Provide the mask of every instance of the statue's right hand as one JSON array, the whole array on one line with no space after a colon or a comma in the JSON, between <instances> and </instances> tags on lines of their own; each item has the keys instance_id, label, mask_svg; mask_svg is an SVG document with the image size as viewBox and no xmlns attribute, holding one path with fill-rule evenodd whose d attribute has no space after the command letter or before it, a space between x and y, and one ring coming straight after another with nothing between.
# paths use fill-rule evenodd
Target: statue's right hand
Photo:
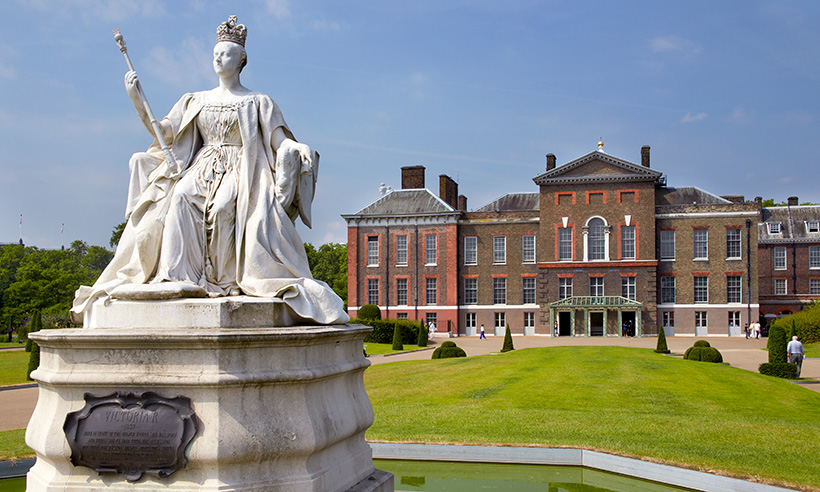
<instances>
[{"instance_id":1,"label":"statue's right hand","mask_svg":"<svg viewBox=\"0 0 820 492\"><path fill-rule=\"evenodd\" d=\"M125 83L126 89L129 95L133 98L138 95L137 87L139 80L136 71L128 71L125 75Z\"/></svg>"}]
</instances>

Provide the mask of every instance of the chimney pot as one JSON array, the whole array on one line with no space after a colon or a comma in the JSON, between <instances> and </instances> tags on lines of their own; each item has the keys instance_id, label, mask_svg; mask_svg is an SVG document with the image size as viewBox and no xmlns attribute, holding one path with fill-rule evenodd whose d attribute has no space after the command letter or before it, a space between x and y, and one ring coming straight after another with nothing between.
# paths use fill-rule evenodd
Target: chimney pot
<instances>
[{"instance_id":1,"label":"chimney pot","mask_svg":"<svg viewBox=\"0 0 820 492\"><path fill-rule=\"evenodd\" d=\"M555 168L556 166L556 157L553 153L548 153L546 156L546 170L549 171Z\"/></svg>"},{"instance_id":2,"label":"chimney pot","mask_svg":"<svg viewBox=\"0 0 820 492\"><path fill-rule=\"evenodd\" d=\"M402 189L421 189L425 188L425 167L420 165L415 166L406 166L401 168L402 176Z\"/></svg>"},{"instance_id":3,"label":"chimney pot","mask_svg":"<svg viewBox=\"0 0 820 492\"><path fill-rule=\"evenodd\" d=\"M446 175L442 174L440 177L440 198L446 203L455 209L458 209L458 185L453 179Z\"/></svg>"},{"instance_id":4,"label":"chimney pot","mask_svg":"<svg viewBox=\"0 0 820 492\"><path fill-rule=\"evenodd\" d=\"M645 167L649 168L650 166L650 146L646 145L644 145L641 149L641 164Z\"/></svg>"},{"instance_id":5,"label":"chimney pot","mask_svg":"<svg viewBox=\"0 0 820 492\"><path fill-rule=\"evenodd\" d=\"M463 212L467 212L467 197L464 195L459 195L458 200L458 209Z\"/></svg>"},{"instance_id":6,"label":"chimney pot","mask_svg":"<svg viewBox=\"0 0 820 492\"><path fill-rule=\"evenodd\" d=\"M798 206L799 202L798 197L796 196L792 196L787 199L788 206Z\"/></svg>"}]
</instances>

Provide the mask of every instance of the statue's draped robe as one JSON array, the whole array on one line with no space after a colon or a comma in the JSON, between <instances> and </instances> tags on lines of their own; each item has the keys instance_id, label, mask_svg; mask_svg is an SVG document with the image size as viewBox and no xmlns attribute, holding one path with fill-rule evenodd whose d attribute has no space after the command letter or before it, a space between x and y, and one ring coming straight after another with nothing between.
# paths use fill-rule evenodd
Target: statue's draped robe
<instances>
[{"instance_id":1,"label":"statue's draped robe","mask_svg":"<svg viewBox=\"0 0 820 492\"><path fill-rule=\"evenodd\" d=\"M293 222L298 215L310 227L310 211L318 164L318 154L314 154L314 166L304 165L297 151L286 143L277 150L272 148L272 136L275 128L282 128L286 136L294 140L277 105L267 96L254 92L237 102L242 148L238 170L235 237L237 282L243 293L252 296L281 298L298 318L320 324L344 323L349 320L341 300L325 283L312 278L303 245ZM78 316L97 298L108 296L114 288L127 284L147 284L155 276L160 255L164 221L174 186L179 176L173 176L165 164L158 145L155 141L148 152L135 154L130 163L131 177L126 214L128 220L113 259L92 287L83 286L77 291L72 312ZM173 132L172 150L181 164L183 176L202 145L196 118L207 98L207 93L184 94L163 121Z\"/></svg>"}]
</instances>

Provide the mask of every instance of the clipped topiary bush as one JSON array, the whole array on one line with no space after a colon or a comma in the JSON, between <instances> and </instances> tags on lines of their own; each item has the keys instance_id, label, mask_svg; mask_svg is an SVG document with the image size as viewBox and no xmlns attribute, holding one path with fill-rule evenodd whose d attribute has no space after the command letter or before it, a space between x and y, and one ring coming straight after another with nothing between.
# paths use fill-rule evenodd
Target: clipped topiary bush
<instances>
[{"instance_id":1,"label":"clipped topiary bush","mask_svg":"<svg viewBox=\"0 0 820 492\"><path fill-rule=\"evenodd\" d=\"M698 340L694 343L694 347L709 347L711 346L708 341L704 340Z\"/></svg>"},{"instance_id":2,"label":"clipped topiary bush","mask_svg":"<svg viewBox=\"0 0 820 492\"><path fill-rule=\"evenodd\" d=\"M35 310L30 320L28 333L34 333L42 329L42 318L40 310ZM25 346L25 352L32 352L34 344L35 345L33 341L27 338Z\"/></svg>"},{"instance_id":3,"label":"clipped topiary bush","mask_svg":"<svg viewBox=\"0 0 820 492\"><path fill-rule=\"evenodd\" d=\"M428 343L428 329L421 323L419 323L417 345L420 347L426 347Z\"/></svg>"},{"instance_id":4,"label":"clipped topiary bush","mask_svg":"<svg viewBox=\"0 0 820 492\"><path fill-rule=\"evenodd\" d=\"M358 314L358 318L365 320L381 320L381 314L380 310L377 305L370 304L366 304L360 308Z\"/></svg>"},{"instance_id":5,"label":"clipped topiary bush","mask_svg":"<svg viewBox=\"0 0 820 492\"><path fill-rule=\"evenodd\" d=\"M684 359L689 360L717 363L722 363L723 361L722 355L716 348L709 346L698 346L696 342L696 345L687 349L684 355Z\"/></svg>"},{"instance_id":6,"label":"clipped topiary bush","mask_svg":"<svg viewBox=\"0 0 820 492\"><path fill-rule=\"evenodd\" d=\"M501 350L502 353L514 350L513 342L509 325L506 325L506 329L505 336L502 349Z\"/></svg>"},{"instance_id":7,"label":"clipped topiary bush","mask_svg":"<svg viewBox=\"0 0 820 492\"><path fill-rule=\"evenodd\" d=\"M805 306L803 310L788 316L778 319L773 322L772 327L778 326L790 331L792 323L794 323L797 335L802 343L812 343L820 341L820 303L816 302L815 303ZM788 340L792 339L789 336Z\"/></svg>"},{"instance_id":8,"label":"clipped topiary bush","mask_svg":"<svg viewBox=\"0 0 820 492\"><path fill-rule=\"evenodd\" d=\"M432 359L441 359L448 358L465 357L467 356L465 351L459 347L453 342L448 340L448 341L443 342L441 346L435 349L432 355Z\"/></svg>"},{"instance_id":9,"label":"clipped topiary bush","mask_svg":"<svg viewBox=\"0 0 820 492\"><path fill-rule=\"evenodd\" d=\"M401 330L400 326L396 325L394 328L394 331L392 343L392 350L403 350L403 346Z\"/></svg>"},{"instance_id":10,"label":"clipped topiary bush","mask_svg":"<svg viewBox=\"0 0 820 492\"><path fill-rule=\"evenodd\" d=\"M769 331L769 337L767 343L768 354L769 356L768 363L787 363L787 335L784 327L780 325L773 325Z\"/></svg>"},{"instance_id":11,"label":"clipped topiary bush","mask_svg":"<svg viewBox=\"0 0 820 492\"><path fill-rule=\"evenodd\" d=\"M657 353L665 354L669 354L671 352L668 348L663 327L661 326L659 329L658 342L655 351Z\"/></svg>"},{"instance_id":12,"label":"clipped topiary bush","mask_svg":"<svg viewBox=\"0 0 820 492\"><path fill-rule=\"evenodd\" d=\"M797 379L797 369L796 364L788 363L762 363L759 367L759 371L761 374L771 376L788 379Z\"/></svg>"}]
</instances>

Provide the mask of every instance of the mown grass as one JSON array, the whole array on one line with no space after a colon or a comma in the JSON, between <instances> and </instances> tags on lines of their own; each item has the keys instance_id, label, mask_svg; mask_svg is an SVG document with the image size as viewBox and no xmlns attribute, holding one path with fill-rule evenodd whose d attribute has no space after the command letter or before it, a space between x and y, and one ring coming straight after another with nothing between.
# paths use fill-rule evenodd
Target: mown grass
<instances>
[{"instance_id":1,"label":"mown grass","mask_svg":"<svg viewBox=\"0 0 820 492\"><path fill-rule=\"evenodd\" d=\"M0 461L7 461L34 457L34 451L25 444L25 429L17 429L19 430L0 431Z\"/></svg>"},{"instance_id":2,"label":"mown grass","mask_svg":"<svg viewBox=\"0 0 820 492\"><path fill-rule=\"evenodd\" d=\"M814 343L808 343L804 345L805 356L811 358L820 358L820 342L816 342Z\"/></svg>"},{"instance_id":3,"label":"mown grass","mask_svg":"<svg viewBox=\"0 0 820 492\"><path fill-rule=\"evenodd\" d=\"M2 350L0 353L0 386L28 383L26 376L29 361L30 353L20 350Z\"/></svg>"},{"instance_id":4,"label":"mown grass","mask_svg":"<svg viewBox=\"0 0 820 492\"><path fill-rule=\"evenodd\" d=\"M402 350L392 350L392 344L371 343L369 342L364 344L365 345L365 349L368 355L380 355L398 353L416 350L427 347L420 347L416 345L404 345Z\"/></svg>"},{"instance_id":5,"label":"mown grass","mask_svg":"<svg viewBox=\"0 0 820 492\"><path fill-rule=\"evenodd\" d=\"M365 372L365 383L375 411L375 422L366 435L369 440L567 447L580 447L731 475L820 490L820 394L785 381L723 365L682 360L657 354L651 350L617 347L558 347L520 350L505 354L459 359L401 362L372 366Z\"/></svg>"}]
</instances>

